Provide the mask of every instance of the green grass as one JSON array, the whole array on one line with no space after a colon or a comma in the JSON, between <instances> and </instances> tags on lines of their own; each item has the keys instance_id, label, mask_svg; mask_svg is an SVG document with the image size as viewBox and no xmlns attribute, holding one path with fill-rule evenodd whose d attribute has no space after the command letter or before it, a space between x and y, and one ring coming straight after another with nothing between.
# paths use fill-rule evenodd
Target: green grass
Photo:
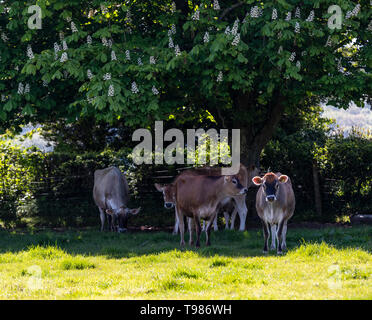
<instances>
[{"instance_id":1,"label":"green grass","mask_svg":"<svg viewBox=\"0 0 372 320\"><path fill-rule=\"evenodd\" d=\"M187 244L183 250L179 246L179 237L164 232L152 233L145 232L118 234L88 230L81 231L71 230L60 232L44 231L40 232L18 231L14 232L0 231L0 299L372 299L372 227L359 227L315 229L291 229L289 226L287 240L289 251L281 257L272 252L266 256L262 254L263 238L261 230L212 232L212 247L204 247L205 235L200 249L190 248Z\"/></svg>"}]
</instances>

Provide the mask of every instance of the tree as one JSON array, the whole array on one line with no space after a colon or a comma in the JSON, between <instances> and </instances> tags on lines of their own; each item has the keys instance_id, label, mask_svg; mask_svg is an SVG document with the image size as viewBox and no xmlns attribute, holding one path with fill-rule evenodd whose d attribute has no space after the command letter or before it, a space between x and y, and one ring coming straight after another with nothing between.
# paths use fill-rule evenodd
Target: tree
<instances>
[{"instance_id":1,"label":"tree","mask_svg":"<svg viewBox=\"0 0 372 320\"><path fill-rule=\"evenodd\" d=\"M247 164L258 163L261 151L270 139L283 114L305 111L323 101L345 109L352 100L359 106L371 100L372 84L371 10L370 1L324 0L234 1L204 1L203 4L185 0L129 1L86 1L40 0L36 2L43 10L42 30L29 30L27 26L29 1L4 1L0 6L1 39L0 44L2 64L0 68L0 121L3 128L14 127L30 121L39 122L66 119L72 122L81 117L91 117L108 122L120 120L130 127L151 126L155 120L175 119L180 125L186 120L198 120L207 115L221 127L241 129L242 161ZM327 22L333 13L328 13L328 8L336 3L343 11L341 29L330 29Z\"/></svg>"}]
</instances>

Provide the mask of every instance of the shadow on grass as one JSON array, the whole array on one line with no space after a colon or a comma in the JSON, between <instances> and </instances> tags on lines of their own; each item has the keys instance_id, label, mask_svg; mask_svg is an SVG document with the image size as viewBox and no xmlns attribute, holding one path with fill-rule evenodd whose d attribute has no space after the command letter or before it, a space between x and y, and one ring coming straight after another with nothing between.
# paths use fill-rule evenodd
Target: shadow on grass
<instances>
[{"instance_id":1,"label":"shadow on grass","mask_svg":"<svg viewBox=\"0 0 372 320\"><path fill-rule=\"evenodd\" d=\"M266 257L262 252L263 244L263 238L261 229L253 229L243 232L228 230L219 231L211 233L211 240L212 244L209 248L205 246L205 236L203 232L201 239L201 247L197 249L186 242L189 240L188 233L185 237L186 244L184 248L179 246L180 236L165 232L128 232L124 234L101 232L91 229L84 230L68 230L60 232L43 230L39 232L23 230L19 231L0 231L0 253L10 252L15 253L27 250L31 247L38 246L44 247L51 246L59 247L70 255L103 256L113 259L122 259L146 255L154 255L174 251L190 251L204 257L218 256L229 257ZM287 238L287 245L290 250L295 248L306 242L318 243L325 242L338 248L355 248L367 250L372 250L372 226L359 226L357 227L313 229L288 229ZM268 256L276 255L273 250Z\"/></svg>"}]
</instances>

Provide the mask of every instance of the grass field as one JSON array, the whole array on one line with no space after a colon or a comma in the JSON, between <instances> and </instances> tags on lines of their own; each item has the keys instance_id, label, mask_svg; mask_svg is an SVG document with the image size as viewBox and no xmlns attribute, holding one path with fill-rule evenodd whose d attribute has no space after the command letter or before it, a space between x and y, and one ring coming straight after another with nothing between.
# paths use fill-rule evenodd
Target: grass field
<instances>
[{"instance_id":1,"label":"grass field","mask_svg":"<svg viewBox=\"0 0 372 320\"><path fill-rule=\"evenodd\" d=\"M235 231L224 231L212 232L212 246L206 248L203 241L201 248L197 250L186 245L184 249L179 248L179 237L165 232L141 232L121 234L103 233L93 230L56 232L48 231L36 232L14 232L0 231L0 299L372 299L372 227L340 227L320 229L294 229L289 226L287 240L289 250L284 256L278 256L273 252L266 256L262 255L263 239L261 230L254 229L243 232Z\"/></svg>"}]
</instances>

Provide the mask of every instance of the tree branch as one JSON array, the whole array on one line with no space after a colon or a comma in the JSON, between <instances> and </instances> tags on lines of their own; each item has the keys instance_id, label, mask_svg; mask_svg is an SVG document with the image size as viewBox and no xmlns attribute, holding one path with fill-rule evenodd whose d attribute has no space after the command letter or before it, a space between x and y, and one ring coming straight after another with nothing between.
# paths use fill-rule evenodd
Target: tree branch
<instances>
[{"instance_id":1,"label":"tree branch","mask_svg":"<svg viewBox=\"0 0 372 320\"><path fill-rule=\"evenodd\" d=\"M176 6L176 8L181 10L181 12L185 15L187 15L189 11L188 2L187 0L175 0Z\"/></svg>"},{"instance_id":2,"label":"tree branch","mask_svg":"<svg viewBox=\"0 0 372 320\"><path fill-rule=\"evenodd\" d=\"M242 6L245 3L243 2L239 2L224 10L219 19L220 20L221 20L231 11L238 7Z\"/></svg>"}]
</instances>

